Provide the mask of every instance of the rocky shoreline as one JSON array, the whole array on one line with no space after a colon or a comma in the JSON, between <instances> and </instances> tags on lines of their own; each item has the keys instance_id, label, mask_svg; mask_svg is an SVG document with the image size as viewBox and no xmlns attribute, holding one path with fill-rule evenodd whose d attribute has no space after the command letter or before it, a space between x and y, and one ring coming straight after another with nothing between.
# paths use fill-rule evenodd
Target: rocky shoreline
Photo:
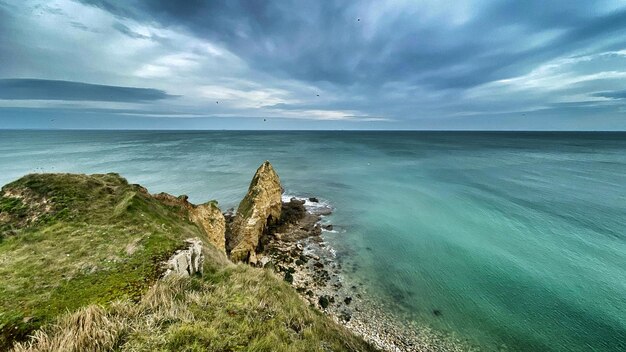
<instances>
[{"instance_id":1,"label":"rocky shoreline","mask_svg":"<svg viewBox=\"0 0 626 352\"><path fill-rule=\"evenodd\" d=\"M333 231L333 225L325 222L325 217L332 213L332 207L314 198L283 197L283 223L269 230L262 239L262 250L258 255L259 261L256 265L272 269L286 281L292 285L304 300L329 316L335 321L349 329L380 349L386 351L448 351L454 349L443 347L440 341L435 341L427 331L411 326L402 326L387 313L385 309L369 299L364 289L358 284L351 284L343 274L341 264L336 259L334 250L326 244L322 236L325 231Z\"/></svg>"},{"instance_id":2,"label":"rocky shoreline","mask_svg":"<svg viewBox=\"0 0 626 352\"><path fill-rule=\"evenodd\" d=\"M391 314L392 308L384 308L365 292L363 284L351 283L348 276L343 275L342 264L336 257L336 252L324 240L324 231L335 232L333 225L326 222L326 217L334 211L329 204L314 197L302 198L285 196L278 176L270 163L266 161L257 169L246 195L236 210L232 209L223 214L225 233L225 242L225 252L233 262L243 262L256 267L263 267L274 272L294 287L304 301L317 308L348 329L380 349L387 351L461 351L460 345L441 338L427 328L402 323ZM216 226L203 226L212 229Z\"/></svg>"}]
</instances>

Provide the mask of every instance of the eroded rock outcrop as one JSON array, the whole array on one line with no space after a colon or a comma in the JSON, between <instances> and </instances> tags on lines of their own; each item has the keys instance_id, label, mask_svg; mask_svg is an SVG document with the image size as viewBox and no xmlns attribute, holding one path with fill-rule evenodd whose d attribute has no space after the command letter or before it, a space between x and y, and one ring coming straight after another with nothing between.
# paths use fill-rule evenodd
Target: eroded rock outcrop
<instances>
[{"instance_id":1,"label":"eroded rock outcrop","mask_svg":"<svg viewBox=\"0 0 626 352\"><path fill-rule=\"evenodd\" d=\"M216 202L212 201L202 204L197 205L190 203L185 195L176 197L166 193L161 193L154 196L158 199L167 204L171 205L180 206L187 210L189 220L195 223L205 232L210 243L220 250L225 252L225 232L226 226L224 217Z\"/></svg>"},{"instance_id":2,"label":"eroded rock outcrop","mask_svg":"<svg viewBox=\"0 0 626 352\"><path fill-rule=\"evenodd\" d=\"M269 161L265 161L257 170L246 195L240 204L229 228L226 243L226 248L233 262L241 261L256 264L257 260L256 253L259 248L261 238L267 228L278 221L281 215L282 202L281 201L282 189L279 178Z\"/></svg>"},{"instance_id":3,"label":"eroded rock outcrop","mask_svg":"<svg viewBox=\"0 0 626 352\"><path fill-rule=\"evenodd\" d=\"M186 240L188 247L185 249L177 251L170 258L166 263L166 271L163 277L166 278L172 275L187 277L188 276L192 276L196 274L202 274L203 268L204 256L202 252L202 240L195 238Z\"/></svg>"},{"instance_id":4,"label":"eroded rock outcrop","mask_svg":"<svg viewBox=\"0 0 626 352\"><path fill-rule=\"evenodd\" d=\"M218 249L225 252L225 219L221 211L215 202L209 202L204 204L196 205L191 204L188 208L190 219L201 227L205 232L210 242Z\"/></svg>"}]
</instances>

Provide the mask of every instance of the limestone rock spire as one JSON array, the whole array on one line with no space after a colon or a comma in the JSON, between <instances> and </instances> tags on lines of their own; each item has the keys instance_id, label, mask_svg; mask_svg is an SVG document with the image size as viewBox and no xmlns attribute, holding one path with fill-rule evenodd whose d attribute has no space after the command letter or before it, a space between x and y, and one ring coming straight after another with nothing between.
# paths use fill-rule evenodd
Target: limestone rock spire
<instances>
[{"instance_id":1,"label":"limestone rock spire","mask_svg":"<svg viewBox=\"0 0 626 352\"><path fill-rule=\"evenodd\" d=\"M282 200L282 189L279 178L269 161L265 161L257 170L253 178L246 195L239 205L235 216L230 226L226 240L226 248L233 262L243 261L256 264L256 253L261 237L268 226L279 220L281 214Z\"/></svg>"}]
</instances>

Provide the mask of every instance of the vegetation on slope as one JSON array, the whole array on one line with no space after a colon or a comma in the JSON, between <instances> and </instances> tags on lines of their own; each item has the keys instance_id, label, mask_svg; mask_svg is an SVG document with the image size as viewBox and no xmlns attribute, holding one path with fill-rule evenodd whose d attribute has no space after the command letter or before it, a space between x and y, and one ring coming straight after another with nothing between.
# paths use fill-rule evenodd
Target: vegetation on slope
<instances>
[{"instance_id":1,"label":"vegetation on slope","mask_svg":"<svg viewBox=\"0 0 626 352\"><path fill-rule=\"evenodd\" d=\"M267 271L230 263L223 254L210 245L200 229L188 220L185 208L159 201L140 186L129 184L117 174L96 175L38 174L26 176L2 188L0 199L0 350L5 350L16 341L25 341L27 335L34 333L35 339L16 345L16 350L50 351L119 350L233 351L238 350L273 351L372 350L365 343L303 303L293 290ZM203 277L157 281L162 271L161 262L184 245L184 240L193 237L204 240L205 263Z\"/></svg>"}]
</instances>

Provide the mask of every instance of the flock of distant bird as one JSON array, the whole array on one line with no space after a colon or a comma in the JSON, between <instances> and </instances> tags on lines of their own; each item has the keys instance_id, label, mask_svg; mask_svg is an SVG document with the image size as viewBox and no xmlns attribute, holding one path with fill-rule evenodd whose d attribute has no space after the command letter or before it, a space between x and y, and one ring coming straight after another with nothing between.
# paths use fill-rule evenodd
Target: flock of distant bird
<instances>
[{"instance_id":1,"label":"flock of distant bird","mask_svg":"<svg viewBox=\"0 0 626 352\"><path fill-rule=\"evenodd\" d=\"M55 120L56 119L51 119L50 122L54 122ZM357 18L357 22L360 22L360 18ZM268 120L265 118L262 120L265 122ZM316 94L317 97L320 97L320 94ZM216 101L216 104L219 104L219 101Z\"/></svg>"}]
</instances>

